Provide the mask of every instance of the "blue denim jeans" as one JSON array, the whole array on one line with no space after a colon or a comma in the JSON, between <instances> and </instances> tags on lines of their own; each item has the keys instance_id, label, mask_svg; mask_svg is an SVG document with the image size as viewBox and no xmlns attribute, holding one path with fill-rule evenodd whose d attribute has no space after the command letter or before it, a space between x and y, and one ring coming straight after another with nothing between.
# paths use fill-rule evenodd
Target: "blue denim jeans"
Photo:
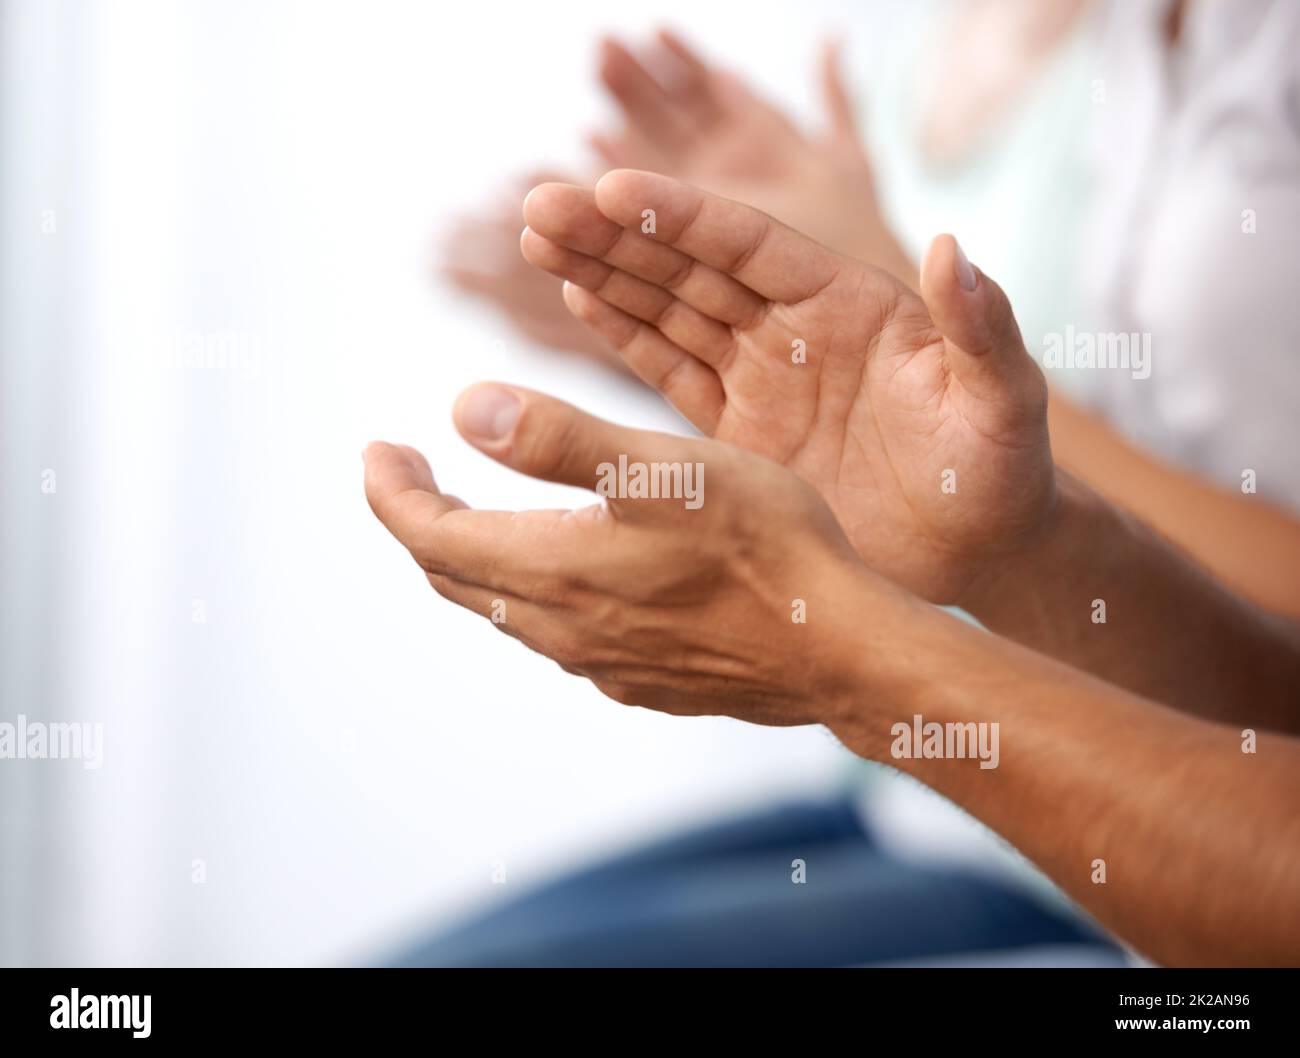
<instances>
[{"instance_id":1,"label":"blue denim jeans","mask_svg":"<svg viewBox=\"0 0 1300 1058\"><path fill-rule=\"evenodd\" d=\"M740 966L828 966L923 960L966 952L996 952L1031 946L1095 946L1104 961L1121 962L1117 950L1087 925L980 874L908 864L885 855L864 832L851 799L841 796L829 800L792 802L686 832L557 880L413 947L395 961L406 966ZM805 881L795 882L795 861L803 861Z\"/></svg>"}]
</instances>

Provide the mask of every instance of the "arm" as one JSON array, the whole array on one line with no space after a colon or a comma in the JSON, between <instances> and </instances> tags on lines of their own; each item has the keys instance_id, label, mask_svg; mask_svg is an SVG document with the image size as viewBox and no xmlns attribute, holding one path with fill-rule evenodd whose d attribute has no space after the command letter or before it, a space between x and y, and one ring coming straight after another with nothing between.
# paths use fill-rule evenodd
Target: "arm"
<instances>
[{"instance_id":1,"label":"arm","mask_svg":"<svg viewBox=\"0 0 1300 1058\"><path fill-rule=\"evenodd\" d=\"M1300 960L1300 740L1262 732L1256 753L1244 752L1240 731L1166 709L966 624L910 596L863 565L822 499L792 472L727 444L624 429L525 390L480 385L457 404L457 428L483 453L529 475L602 491L607 502L575 511L479 512L440 492L425 462L412 450L377 444L367 451L366 491L374 512L412 553L438 592L591 682L616 701L680 715L723 715L770 725L825 723L859 754L907 769L1006 836L1102 922L1154 959L1180 963L1294 963ZM896 757L894 724L909 726L918 714L927 722L996 725L998 754L980 760ZM632 464L699 468L697 506L680 496L632 497L597 485L620 457Z\"/></svg>"},{"instance_id":2,"label":"arm","mask_svg":"<svg viewBox=\"0 0 1300 1058\"><path fill-rule=\"evenodd\" d=\"M1059 463L1092 485L1102 495L1135 514L1179 546L1229 587L1264 608L1291 618L1300 618L1300 522L1257 497L1240 495L1211 484L1150 457L1122 439L1098 419L1054 392L1048 409L1053 450Z\"/></svg>"},{"instance_id":3,"label":"arm","mask_svg":"<svg viewBox=\"0 0 1300 1058\"><path fill-rule=\"evenodd\" d=\"M1300 686L1300 628L1233 594L1139 520L1119 509L1064 472L1059 475L1057 507L1040 538L1005 561L988 565L961 604L993 631L1137 693L1213 720L1300 733L1296 688Z\"/></svg>"},{"instance_id":4,"label":"arm","mask_svg":"<svg viewBox=\"0 0 1300 1058\"><path fill-rule=\"evenodd\" d=\"M1166 709L935 612L906 632L906 644L888 655L902 662L884 673L877 654L864 666L858 642L860 707L836 732L858 754L900 767L967 809L1020 849L1092 915L1147 956L1163 964L1295 964L1300 958L1300 777L1300 739L1260 733L1257 752L1244 752L1241 732ZM972 760L894 758L890 726L918 715L937 723L998 723L1000 758L996 769L983 770Z\"/></svg>"}]
</instances>

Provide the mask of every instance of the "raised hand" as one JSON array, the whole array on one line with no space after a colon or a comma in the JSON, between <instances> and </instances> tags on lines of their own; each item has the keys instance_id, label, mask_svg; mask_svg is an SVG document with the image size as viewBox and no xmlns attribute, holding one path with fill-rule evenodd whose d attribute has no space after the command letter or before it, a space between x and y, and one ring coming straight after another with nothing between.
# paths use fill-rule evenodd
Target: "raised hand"
<instances>
[{"instance_id":1,"label":"raised hand","mask_svg":"<svg viewBox=\"0 0 1300 1058\"><path fill-rule=\"evenodd\" d=\"M824 133L809 137L733 75L710 66L677 37L664 32L649 49L657 78L621 44L609 40L601 48L600 78L622 111L623 127L615 134L590 136L590 143L607 165L656 169L715 192L754 204L845 253L878 265L914 285L915 268L885 223L877 203L872 176L834 47L826 47L821 72L827 119ZM463 293L497 308L529 341L557 350L575 352L607 365L622 365L606 342L570 316L559 297L559 285L550 276L524 265L517 252L520 191L514 198L489 204L457 221L441 251L440 272ZM538 175L531 183L554 179L581 184L582 177Z\"/></svg>"},{"instance_id":2,"label":"raised hand","mask_svg":"<svg viewBox=\"0 0 1300 1058\"><path fill-rule=\"evenodd\" d=\"M606 502L577 510L508 512L474 510L440 491L425 460L414 449L374 443L366 451L366 494L375 513L417 560L435 589L622 702L680 714L724 714L764 724L847 723L859 710L859 672L873 655L859 634L864 619L881 619L900 629L910 616L924 620L930 610L864 568L821 498L793 472L721 442L621 428L530 390L484 383L463 394L454 413L461 435L494 459L532 476L600 491ZM640 467L677 486L644 496L630 483ZM610 478L610 468L628 468L626 489ZM896 669L895 650L880 660L882 672Z\"/></svg>"},{"instance_id":3,"label":"raised hand","mask_svg":"<svg viewBox=\"0 0 1300 1058\"><path fill-rule=\"evenodd\" d=\"M829 250L762 213L657 174L623 170L608 173L593 191L555 183L538 186L525 201L521 248L527 260L566 280L565 299L571 311L619 349L628 365L704 432L787 464L820 491L867 564L934 602L959 603L973 583L1044 532L1054 510L1055 476L1046 429L1046 384L1026 352L1007 301L998 286L971 266L951 236L940 236L931 247L920 274L923 299L884 272Z\"/></svg>"},{"instance_id":4,"label":"raised hand","mask_svg":"<svg viewBox=\"0 0 1300 1058\"><path fill-rule=\"evenodd\" d=\"M560 284L552 277L527 265L518 254L518 237L522 222L518 199L530 186L544 179L561 179L552 175L540 175L520 187L517 195L505 197L457 220L440 250L439 273L462 293L483 301L500 311L520 333L533 342L552 349L573 352L610 366L620 363L607 342L566 313L560 300Z\"/></svg>"},{"instance_id":5,"label":"raised hand","mask_svg":"<svg viewBox=\"0 0 1300 1058\"><path fill-rule=\"evenodd\" d=\"M644 63L619 41L607 40L601 48L600 78L622 111L623 125L616 133L591 135L588 140L609 168L638 168L664 173L718 194L748 202L838 250L880 266L912 283L916 270L885 224L877 201L871 169L842 71L837 46L827 43L820 66L826 126L817 136L804 133L782 112L765 101L734 74L710 65L676 35L662 31L648 46Z\"/></svg>"}]
</instances>

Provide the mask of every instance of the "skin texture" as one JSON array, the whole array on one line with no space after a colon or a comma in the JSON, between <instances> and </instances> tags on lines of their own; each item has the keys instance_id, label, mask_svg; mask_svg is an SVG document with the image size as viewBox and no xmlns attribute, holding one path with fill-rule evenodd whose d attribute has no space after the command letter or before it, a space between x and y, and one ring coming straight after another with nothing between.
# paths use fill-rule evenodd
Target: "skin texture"
<instances>
[{"instance_id":1,"label":"skin texture","mask_svg":"<svg viewBox=\"0 0 1300 1058\"><path fill-rule=\"evenodd\" d=\"M503 600L505 622L491 624L593 682L613 699L680 715L721 714L764 724L826 723L853 751L907 770L973 812L1009 839L1103 923L1158 962L1193 964L1300 962L1300 918L1294 898L1300 876L1300 741L1259 731L1258 753L1242 753L1241 732L1156 705L956 620L920 602L864 567L817 493L785 467L721 443L624 429L527 390L480 384L461 397L454 414L463 437L490 456L529 475L589 487L599 478L598 465L624 455L644 461L700 462L706 467L704 506L690 511L677 499L617 499L575 511L478 512L440 491L424 459L408 448L376 442L366 451L366 493L372 509L413 556L438 593L488 619ZM986 771L975 760L895 758L891 727L918 714L933 722L999 724L1001 764ZM805 623L792 620L796 598L804 603Z\"/></svg>"},{"instance_id":2,"label":"skin texture","mask_svg":"<svg viewBox=\"0 0 1300 1058\"><path fill-rule=\"evenodd\" d=\"M440 493L425 460L412 449L376 443L366 450L366 492L373 511L412 552L440 595L488 617L503 599L505 620L496 627L595 683L608 697L681 715L728 714L759 723L783 725L817 723L827 713L848 712L851 690L837 681L847 666L823 653L837 641L819 641L792 619L794 599L814 609L829 604L836 585L861 564L816 491L779 466L728 445L617 427L532 391L488 385L469 390L457 405L456 422L465 438L491 456L534 477L593 489L602 461L699 463L704 469L703 505L689 510L682 499L619 499L572 511L480 512ZM475 399L505 393L503 411L466 411ZM874 588L892 600L906 600L902 592L880 580ZM702 622L713 630L701 637Z\"/></svg>"},{"instance_id":3,"label":"skin texture","mask_svg":"<svg viewBox=\"0 0 1300 1058\"><path fill-rule=\"evenodd\" d=\"M525 202L524 257L570 281L564 294L573 313L606 336L640 377L658 389L702 431L782 462L819 489L867 566L932 602L959 604L999 632L1144 695L1205 715L1292 730L1298 721L1289 691L1298 676L1295 628L1260 614L1054 465L1048 441L1046 384L1023 344L1007 299L996 284L966 263L950 236L935 240L921 268L921 299L889 275L836 254L752 209L653 174L615 170L594 191L552 184L535 189ZM806 340L807 363L793 363L784 352L796 337ZM646 209L655 212L656 232L640 227ZM1096 621L1098 599L1107 607L1104 623Z\"/></svg>"},{"instance_id":4,"label":"skin texture","mask_svg":"<svg viewBox=\"0 0 1300 1058\"><path fill-rule=\"evenodd\" d=\"M938 239L921 272L926 301L886 273L830 251L758 211L655 174L623 170L602 177L594 192L554 183L535 188L526 201L522 254L532 262L569 281L564 294L570 309L619 349L629 367L706 434L748 448L794 469L821 492L866 563L924 598L941 603L959 603L976 569L1018 550L1041 529L1055 504L1054 477L1045 419L1047 392L1041 373L1022 347L995 343L992 336L1015 332L1014 318L1000 290L971 270L977 289L967 292L958 281L956 241ZM656 233L641 231L645 210L655 213Z\"/></svg>"},{"instance_id":5,"label":"skin texture","mask_svg":"<svg viewBox=\"0 0 1300 1058\"><path fill-rule=\"evenodd\" d=\"M1300 815L1300 740L1260 730L1255 753L1243 752L1242 730L1175 712L936 612L922 625L904 625L891 654L908 659L908 667L883 683L879 671L861 681L877 697L862 700L860 728L838 732L844 743L865 757L893 763L962 806L1021 850L1087 911L1146 957L1165 965L1300 965ZM1002 753L998 769L982 771L972 759L894 760L887 744L889 725L918 715L937 723L998 723Z\"/></svg>"}]
</instances>

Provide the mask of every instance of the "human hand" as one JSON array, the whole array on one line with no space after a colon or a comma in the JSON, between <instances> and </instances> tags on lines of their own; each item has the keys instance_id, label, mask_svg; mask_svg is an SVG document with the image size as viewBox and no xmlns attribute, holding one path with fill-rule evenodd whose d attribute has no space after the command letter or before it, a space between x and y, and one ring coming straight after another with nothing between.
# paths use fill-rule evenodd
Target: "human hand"
<instances>
[{"instance_id":1,"label":"human hand","mask_svg":"<svg viewBox=\"0 0 1300 1058\"><path fill-rule=\"evenodd\" d=\"M841 68L838 47L830 41L824 47L819 70L827 127L818 135L805 134L785 114L761 98L734 74L709 64L675 34L664 31L649 44L644 63L616 39L602 42L599 77L622 111L623 127L613 134L593 134L588 140L608 168L634 168L661 172L722 196L750 203L838 251L879 266L912 284L916 269L885 223L877 198L871 168Z\"/></svg>"},{"instance_id":2,"label":"human hand","mask_svg":"<svg viewBox=\"0 0 1300 1058\"><path fill-rule=\"evenodd\" d=\"M454 420L463 437L490 457L531 476L592 489L608 472L600 464L675 465L681 472L679 495L632 499L616 488L605 502L580 509L514 512L473 510L440 491L425 460L413 449L375 442L366 451L366 494L373 511L418 561L438 593L484 617L618 701L681 715L720 714L774 726L820 722L848 728L863 689L856 674L888 630L932 610L863 568L822 499L794 474L776 464L720 442L629 429L594 418L554 399L520 388L480 383L458 400Z\"/></svg>"},{"instance_id":3,"label":"human hand","mask_svg":"<svg viewBox=\"0 0 1300 1058\"><path fill-rule=\"evenodd\" d=\"M751 91L736 76L709 66L673 34L663 33L656 39L651 52L673 88L664 88L623 45L610 40L601 47L600 77L622 109L626 124L616 135L593 135L589 141L608 166L646 168L675 175L711 191L754 204L842 252L877 265L913 284L916 270L885 224L876 200L873 181L835 49L828 46L822 60L822 78L828 121L824 136L808 137L782 114ZM505 197L459 219L442 247L440 271L457 289L500 310L526 339L550 349L575 352L608 366L623 367L622 360L604 339L574 320L561 301L559 282L520 259L517 236L522 225L517 195ZM571 176L538 173L520 191L543 181L586 182Z\"/></svg>"},{"instance_id":4,"label":"human hand","mask_svg":"<svg viewBox=\"0 0 1300 1058\"><path fill-rule=\"evenodd\" d=\"M630 367L708 435L745 447L792 468L821 492L867 565L935 603L959 603L976 580L1029 545L1045 530L1055 508L1055 476L1046 427L1046 384L1024 347L1007 300L997 285L972 267L949 235L934 240L921 271L922 298L882 271L841 256L757 211L656 174L623 170L605 175L593 191L557 184L541 185L525 201L524 256L564 280L569 309L618 347Z\"/></svg>"},{"instance_id":5,"label":"human hand","mask_svg":"<svg viewBox=\"0 0 1300 1058\"><path fill-rule=\"evenodd\" d=\"M624 369L620 358L608 343L564 310L559 280L526 264L518 250L519 233L523 223L519 207L520 195L539 180L566 178L541 174L521 185L517 194L507 195L475 212L459 217L441 248L440 274L462 293L478 298L500 311L525 338L549 349L577 353L605 365Z\"/></svg>"}]
</instances>

